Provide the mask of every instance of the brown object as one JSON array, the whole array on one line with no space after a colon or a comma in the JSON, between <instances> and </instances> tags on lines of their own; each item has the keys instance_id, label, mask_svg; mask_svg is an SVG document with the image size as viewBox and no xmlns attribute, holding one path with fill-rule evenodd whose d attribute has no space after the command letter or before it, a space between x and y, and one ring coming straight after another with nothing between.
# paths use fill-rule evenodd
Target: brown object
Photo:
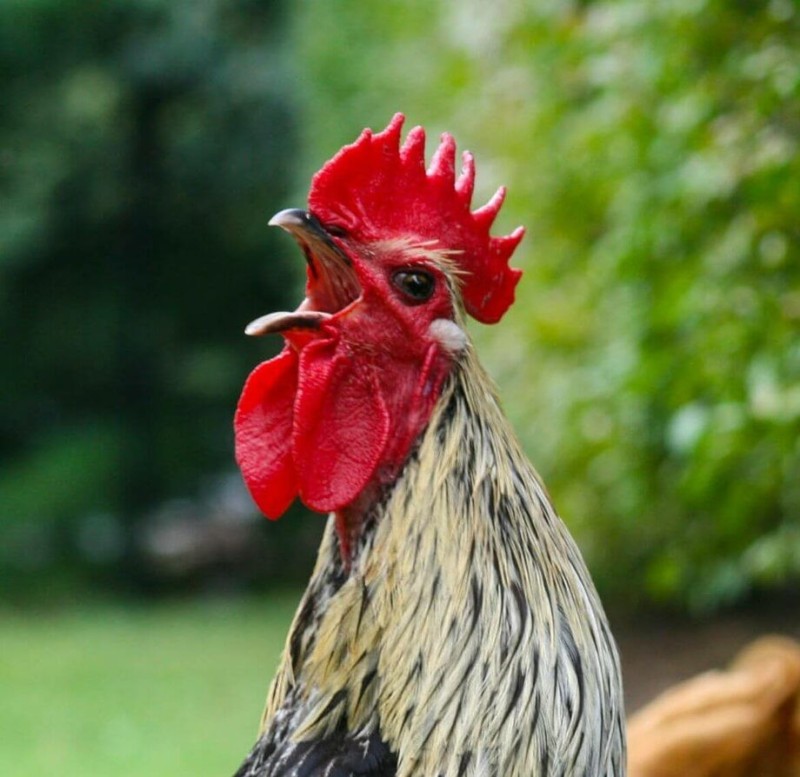
<instances>
[{"instance_id":1,"label":"brown object","mask_svg":"<svg viewBox=\"0 0 800 777\"><path fill-rule=\"evenodd\" d=\"M800 645L788 638L770 636L759 639L739 654L730 669L705 673L668 690L632 717L628 725L629 777L800 777Z\"/></svg>"}]
</instances>

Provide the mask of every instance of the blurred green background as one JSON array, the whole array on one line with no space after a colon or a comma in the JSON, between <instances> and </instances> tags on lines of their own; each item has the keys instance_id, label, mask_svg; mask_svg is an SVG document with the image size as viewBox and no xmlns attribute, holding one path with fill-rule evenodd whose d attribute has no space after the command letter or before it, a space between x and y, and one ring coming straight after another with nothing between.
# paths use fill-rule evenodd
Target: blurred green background
<instances>
[{"instance_id":1,"label":"blurred green background","mask_svg":"<svg viewBox=\"0 0 800 777\"><path fill-rule=\"evenodd\" d=\"M382 129L397 109L428 130L429 154L444 129L477 155L477 203L504 182L510 193L496 230L529 229L515 262L526 270L515 306L498 327L472 327L482 357L499 384L505 407L591 566L602 595L615 611L663 608L699 614L791 592L800 577L800 12L793 0L458 2L319 0L1 0L0 7L0 319L3 335L0 368L0 679L3 687L0 726L22 732L0 755L0 772L28 773L59 768L62 774L224 774L249 745L295 595L273 593L303 585L323 521L297 508L276 525L258 518L238 478L232 456L231 416L246 373L280 345L241 336L244 323L265 312L298 304L303 263L291 241L265 225L274 211L303 203L310 174L365 126ZM196 729L187 709L205 711Z\"/></svg>"}]
</instances>

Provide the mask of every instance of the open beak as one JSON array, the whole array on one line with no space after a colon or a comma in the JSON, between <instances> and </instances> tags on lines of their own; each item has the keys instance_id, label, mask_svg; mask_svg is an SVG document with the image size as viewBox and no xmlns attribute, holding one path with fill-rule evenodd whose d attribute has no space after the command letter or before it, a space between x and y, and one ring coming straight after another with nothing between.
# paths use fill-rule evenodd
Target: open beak
<instances>
[{"instance_id":1,"label":"open beak","mask_svg":"<svg viewBox=\"0 0 800 777\"><path fill-rule=\"evenodd\" d=\"M307 296L295 312L277 312L265 315L250 323L244 331L249 335L261 335L293 329L314 329L355 300L362 292L351 260L314 215L301 209L285 209L270 218L269 225L278 226L291 234L303 250L308 266Z\"/></svg>"}]
</instances>

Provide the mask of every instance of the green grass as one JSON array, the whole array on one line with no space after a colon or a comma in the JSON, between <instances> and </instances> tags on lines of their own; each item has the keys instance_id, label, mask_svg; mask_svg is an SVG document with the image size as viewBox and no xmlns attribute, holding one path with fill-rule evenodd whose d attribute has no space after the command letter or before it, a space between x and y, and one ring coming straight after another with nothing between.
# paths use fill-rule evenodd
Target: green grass
<instances>
[{"instance_id":1,"label":"green grass","mask_svg":"<svg viewBox=\"0 0 800 777\"><path fill-rule=\"evenodd\" d=\"M0 614L0 775L57 774L61 777L161 777L222 777L232 774L253 742L267 687L277 663L291 615L300 596L294 593L260 601L170 604L138 609L95 607L53 614Z\"/></svg>"}]
</instances>

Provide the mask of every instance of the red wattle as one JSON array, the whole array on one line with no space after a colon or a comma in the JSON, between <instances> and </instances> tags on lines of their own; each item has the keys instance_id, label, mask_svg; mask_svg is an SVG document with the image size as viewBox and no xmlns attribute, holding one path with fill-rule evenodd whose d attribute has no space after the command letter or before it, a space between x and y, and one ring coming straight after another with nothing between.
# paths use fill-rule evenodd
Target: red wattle
<instances>
[{"instance_id":1,"label":"red wattle","mask_svg":"<svg viewBox=\"0 0 800 777\"><path fill-rule=\"evenodd\" d=\"M283 514L298 493L298 483L291 450L293 408L298 382L298 359L295 350L286 347L278 356L259 365L247 379L237 407L234 423L236 458L247 486L258 507L271 519L277 519Z\"/></svg>"},{"instance_id":2,"label":"red wattle","mask_svg":"<svg viewBox=\"0 0 800 777\"><path fill-rule=\"evenodd\" d=\"M393 352L395 359L381 358L348 335L349 319L343 319L344 332L325 334L297 349L289 345L277 357L258 366L246 381L235 416L236 456L248 488L259 508L272 520L281 516L298 494L304 504L317 512L336 511L354 504L372 485L379 486L399 473L413 443L429 419L451 362L437 344L429 344L423 352L409 352L407 340L399 339ZM391 326L380 326L381 332L391 332Z\"/></svg>"},{"instance_id":3,"label":"red wattle","mask_svg":"<svg viewBox=\"0 0 800 777\"><path fill-rule=\"evenodd\" d=\"M354 358L342 341L318 340L305 347L300 356L299 383L294 409L293 447L301 500L312 509L325 512L346 506L356 499L374 475L389 438L390 417L379 382L369 362L353 365Z\"/></svg>"}]
</instances>

